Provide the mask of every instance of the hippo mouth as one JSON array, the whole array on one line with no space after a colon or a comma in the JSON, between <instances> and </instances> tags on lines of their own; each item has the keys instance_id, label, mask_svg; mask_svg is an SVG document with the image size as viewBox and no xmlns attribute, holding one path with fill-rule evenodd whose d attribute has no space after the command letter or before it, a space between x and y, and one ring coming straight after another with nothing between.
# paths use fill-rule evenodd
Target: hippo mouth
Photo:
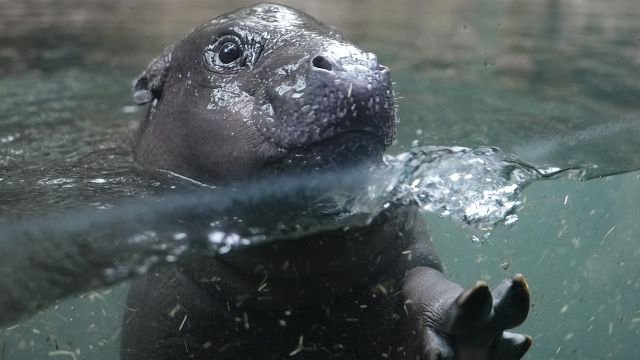
<instances>
[{"instance_id":1,"label":"hippo mouth","mask_svg":"<svg viewBox=\"0 0 640 360\"><path fill-rule=\"evenodd\" d=\"M379 134L366 130L355 129L345 131L304 145L282 149L277 157L272 157L266 167L279 172L286 170L302 171L315 170L323 170L367 164L375 165L381 163L384 151L386 147Z\"/></svg>"},{"instance_id":2,"label":"hippo mouth","mask_svg":"<svg viewBox=\"0 0 640 360\"><path fill-rule=\"evenodd\" d=\"M346 154L351 158L369 157L368 154L382 154L385 148L390 145L395 135L395 109L392 102L381 103L380 97L373 96L363 104L353 104L348 97L335 99L332 103L321 106L314 104L299 104L293 92L280 95L271 93L264 94L261 101L257 98L253 113L254 124L265 139L279 148L295 154L312 153L301 157L320 156L317 152L323 152L322 158L338 158ZM356 150L362 151L363 156L356 156ZM337 154L329 154L330 150ZM318 97L315 93L312 97Z\"/></svg>"},{"instance_id":3,"label":"hippo mouth","mask_svg":"<svg viewBox=\"0 0 640 360\"><path fill-rule=\"evenodd\" d=\"M384 147L389 146L395 136L396 108L388 69L378 64L374 70L354 64L350 70L337 73L315 68L303 77L297 77L293 80L268 84L256 93L252 114L252 122L263 137L280 148L285 149L307 148L350 138L375 139Z\"/></svg>"},{"instance_id":4,"label":"hippo mouth","mask_svg":"<svg viewBox=\"0 0 640 360\"><path fill-rule=\"evenodd\" d=\"M359 130L355 129L342 132L321 140L296 148L293 152L301 151L314 153L319 156L331 157L339 162L343 162L351 160L376 160L381 159L386 146L384 143L380 134L367 130Z\"/></svg>"}]
</instances>

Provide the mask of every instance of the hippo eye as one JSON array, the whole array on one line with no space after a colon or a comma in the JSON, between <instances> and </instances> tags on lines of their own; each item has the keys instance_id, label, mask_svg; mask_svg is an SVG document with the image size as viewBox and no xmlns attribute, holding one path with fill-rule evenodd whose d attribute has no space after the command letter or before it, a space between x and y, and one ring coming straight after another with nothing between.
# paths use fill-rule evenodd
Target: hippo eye
<instances>
[{"instance_id":1,"label":"hippo eye","mask_svg":"<svg viewBox=\"0 0 640 360\"><path fill-rule=\"evenodd\" d=\"M246 55L244 50L242 41L238 37L231 35L227 35L220 38L212 45L206 48L204 54L205 61L208 68L213 71L223 71L236 70L245 65Z\"/></svg>"},{"instance_id":2,"label":"hippo eye","mask_svg":"<svg viewBox=\"0 0 640 360\"><path fill-rule=\"evenodd\" d=\"M232 41L228 41L221 45L218 57L221 63L228 64L236 60L242 56L242 51L239 46L239 45Z\"/></svg>"}]
</instances>

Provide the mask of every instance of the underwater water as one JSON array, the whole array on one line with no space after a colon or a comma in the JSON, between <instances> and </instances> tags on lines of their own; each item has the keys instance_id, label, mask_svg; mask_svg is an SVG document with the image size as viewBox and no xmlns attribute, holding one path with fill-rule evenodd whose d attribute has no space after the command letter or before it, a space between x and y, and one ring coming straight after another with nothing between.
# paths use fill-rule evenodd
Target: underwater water
<instances>
[{"instance_id":1,"label":"underwater water","mask_svg":"<svg viewBox=\"0 0 640 360\"><path fill-rule=\"evenodd\" d=\"M493 285L514 272L524 272L532 291L532 308L527 322L517 330L532 335L535 341L526 359L632 359L640 357L636 342L640 335L640 207L640 92L640 4L632 0L605 3L590 1L548 1L536 3L520 1L420 1L363 3L358 1L286 2L340 28L354 43L378 54L382 63L390 67L400 101L399 139L387 153L392 171L363 198L351 199L325 189L328 196L345 200L340 207L318 210L332 216L328 222L310 225L335 226L336 215L348 224L360 223L389 201L410 198L421 200L434 241L450 276L465 285L481 278ZM166 46L206 19L241 5L230 1L164 1L114 2L48 1L0 2L0 241L65 241L74 230L82 237L93 226L106 242L113 234L108 231L141 231L143 227L127 227L126 217L136 226L158 219L143 217L158 193L169 193L186 184L165 174L145 174L131 161L130 140L143 111L130 101L130 81ZM117 359L120 323L127 283L63 299L45 311L0 331L0 360L48 358ZM465 161L440 153L432 145L474 148L482 146L499 147L501 152L480 148L483 166L454 170ZM480 169L506 180L495 212L486 211L496 189L469 179L464 183L452 174L467 174ZM276 193L266 186L253 192L255 199L240 195L234 204L250 206L256 200L299 196L295 182ZM157 246L143 249L161 260L184 253ZM5 254L0 265L4 283L11 282L12 258ZM481 195L459 202L448 202L454 190ZM105 284L133 275L126 271L103 278ZM115 217L121 209L130 209L132 216ZM572 169L554 177L541 176L562 169ZM180 233L180 227L167 227L167 234ZM442 159L446 169L432 166ZM354 178L344 173L344 181Z\"/></svg>"}]
</instances>

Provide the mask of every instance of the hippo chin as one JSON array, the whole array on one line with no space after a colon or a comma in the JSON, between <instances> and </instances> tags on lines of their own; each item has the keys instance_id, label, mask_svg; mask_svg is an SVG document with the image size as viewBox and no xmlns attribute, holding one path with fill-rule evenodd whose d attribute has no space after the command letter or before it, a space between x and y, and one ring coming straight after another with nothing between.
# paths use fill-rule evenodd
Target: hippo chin
<instances>
[{"instance_id":1,"label":"hippo chin","mask_svg":"<svg viewBox=\"0 0 640 360\"><path fill-rule=\"evenodd\" d=\"M128 298L121 342L121 359L282 359L292 357L308 359L519 359L531 346L531 337L504 331L523 323L529 311L529 292L523 275L515 275L491 291L483 281L464 289L444 276L422 218L412 205L395 205L386 210L365 227L328 231L285 242L276 242L245 248L187 265L159 269L133 282ZM292 171L314 172L337 166L381 162L383 152L395 137L396 109L389 71L375 57L345 40L339 32L292 8L264 3L223 15L198 27L178 43L164 50L134 82L134 101L149 106L136 139L136 161L145 168L169 170L188 177L222 186Z\"/></svg>"}]
</instances>

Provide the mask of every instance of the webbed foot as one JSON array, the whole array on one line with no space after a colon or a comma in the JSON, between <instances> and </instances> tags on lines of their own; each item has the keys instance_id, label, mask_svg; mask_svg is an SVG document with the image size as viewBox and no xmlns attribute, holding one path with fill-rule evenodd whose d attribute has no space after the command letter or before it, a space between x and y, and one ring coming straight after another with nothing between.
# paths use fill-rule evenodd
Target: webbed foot
<instances>
[{"instance_id":1,"label":"webbed foot","mask_svg":"<svg viewBox=\"0 0 640 360\"><path fill-rule=\"evenodd\" d=\"M414 344L416 349L415 358L427 360L473 360L479 359L494 360L507 360L520 359L531 346L532 340L530 336L504 331L522 324L528 315L530 300L528 287L523 275L519 274L503 281L491 292L486 282L480 281L465 289L452 282L436 270L425 268L418 268L411 271L407 276L404 287L406 299L407 314L413 327Z\"/></svg>"}]
</instances>

